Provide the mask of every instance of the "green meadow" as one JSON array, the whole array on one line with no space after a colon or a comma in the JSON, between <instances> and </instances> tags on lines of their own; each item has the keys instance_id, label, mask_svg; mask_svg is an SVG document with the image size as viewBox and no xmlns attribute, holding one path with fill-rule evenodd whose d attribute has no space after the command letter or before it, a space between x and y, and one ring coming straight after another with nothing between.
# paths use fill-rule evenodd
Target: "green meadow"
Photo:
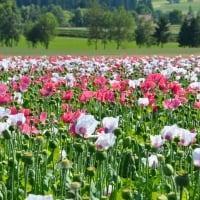
<instances>
[{"instance_id":1,"label":"green meadow","mask_svg":"<svg viewBox=\"0 0 200 200\"><path fill-rule=\"evenodd\" d=\"M165 44L163 48L157 46L153 46L149 48L145 47L139 48L136 46L135 42L124 42L122 46L119 50L116 49L116 45L114 42L108 43L106 49L103 48L103 44L99 41L97 50L94 49L94 45L88 45L87 39L81 38L57 37L50 43L49 49L45 49L44 47L40 45L36 48L32 48L22 37L19 43L16 47L9 48L7 47L0 47L0 55L3 56L17 55L28 56L28 55L32 56L36 56L36 55L40 56L44 55L48 56L53 55L78 55L93 56L98 55L113 56L111 55L117 56L124 55L147 56L158 55L175 56L181 55L185 56L190 55L196 55L200 54L200 48L180 48L177 43L169 43Z\"/></svg>"},{"instance_id":2,"label":"green meadow","mask_svg":"<svg viewBox=\"0 0 200 200\"><path fill-rule=\"evenodd\" d=\"M160 10L164 13L174 10L174 9L181 10L183 14L187 14L189 9L189 7L191 7L195 15L198 12L200 12L200 0L194 0L190 2L187 1L189 0L180 0L180 3L172 4L171 4L166 0L153 0L152 3L154 10Z\"/></svg>"}]
</instances>

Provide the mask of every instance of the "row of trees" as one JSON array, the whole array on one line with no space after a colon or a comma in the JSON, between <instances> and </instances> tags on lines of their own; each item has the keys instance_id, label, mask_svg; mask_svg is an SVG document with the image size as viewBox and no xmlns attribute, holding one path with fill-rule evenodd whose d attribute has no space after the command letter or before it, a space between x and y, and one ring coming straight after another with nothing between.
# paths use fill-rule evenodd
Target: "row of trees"
<instances>
[{"instance_id":1,"label":"row of trees","mask_svg":"<svg viewBox=\"0 0 200 200\"><path fill-rule=\"evenodd\" d=\"M100 4L97 0L94 0L90 8L85 10L85 14L86 26L89 32L88 37L89 44L94 44L96 50L98 47L98 42L101 41L104 45L104 49L109 41L115 41L117 49L120 48L125 40L135 40L139 47L144 46L150 47L152 45L159 45L162 47L170 39L169 23L168 19L164 16L159 17L158 20L153 19L151 15L143 15L142 17L121 7L117 8L112 11L108 9L104 4ZM38 16L29 10L24 7L23 10L19 10L14 0L0 0L0 39L1 45L12 46L18 43L21 34L24 34L27 40L31 43L32 47L36 47L39 42L46 48L48 48L50 42L56 34L56 30L60 16L54 6L46 7L46 10ZM195 47L200 46L200 17L190 17L191 18L186 19L182 24L178 39L180 46L186 46ZM52 11L56 11L57 15Z\"/></svg>"},{"instance_id":2,"label":"row of trees","mask_svg":"<svg viewBox=\"0 0 200 200\"><path fill-rule=\"evenodd\" d=\"M40 6L47 6L51 4L58 5L62 7L63 9L68 10L73 10L79 7L80 8L90 8L93 1L91 0L16 0L17 4L18 7L27 6L32 4ZM151 0L99 0L99 3L106 5L109 9L112 9L116 8L123 7L127 10L136 10L137 7L143 5L147 5L151 10L152 8Z\"/></svg>"},{"instance_id":3,"label":"row of trees","mask_svg":"<svg viewBox=\"0 0 200 200\"><path fill-rule=\"evenodd\" d=\"M137 45L140 47L145 45L149 47L149 46L154 45L161 45L161 48L168 40L170 35L169 28L169 24L165 17L161 17L155 25L151 16L144 16L140 17L134 16L129 12L127 12L124 8L120 7L112 12L107 10L100 4L95 0L90 9L87 16L89 35L88 39L90 43L94 43L96 50L99 39L104 45L104 48L106 48L106 44L111 40L116 42L116 47L118 50L121 46L124 40L136 40Z\"/></svg>"},{"instance_id":4,"label":"row of trees","mask_svg":"<svg viewBox=\"0 0 200 200\"><path fill-rule=\"evenodd\" d=\"M171 36L169 26L169 21L166 16L162 16L156 21L149 15L144 15L140 16L134 15L134 16L129 12L122 8L118 8L112 12L105 9L102 5L95 1L89 11L87 20L89 32L89 39L90 43L94 43L96 50L97 48L97 44L100 39L103 44L105 49L107 43L111 40L115 41L118 49L121 45L124 40L135 40L138 47L145 46L149 47L153 45L157 45L163 47L164 44L168 42ZM177 38L177 42L178 42L180 46L199 47L200 45L200 16L194 17L190 14L184 21L181 25L181 28Z\"/></svg>"}]
</instances>

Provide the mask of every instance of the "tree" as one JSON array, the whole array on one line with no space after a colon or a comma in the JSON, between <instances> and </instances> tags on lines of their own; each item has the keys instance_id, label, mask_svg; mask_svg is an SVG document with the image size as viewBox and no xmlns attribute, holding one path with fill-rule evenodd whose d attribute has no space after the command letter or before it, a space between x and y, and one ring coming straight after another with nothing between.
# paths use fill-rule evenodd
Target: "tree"
<instances>
[{"instance_id":1,"label":"tree","mask_svg":"<svg viewBox=\"0 0 200 200\"><path fill-rule=\"evenodd\" d=\"M144 17L140 17L138 20L137 25L137 27L135 31L135 36L136 44L140 47L144 45L146 45L148 47L152 45L153 43L153 35L155 28L153 22L153 20L152 19L148 19Z\"/></svg>"},{"instance_id":2,"label":"tree","mask_svg":"<svg viewBox=\"0 0 200 200\"><path fill-rule=\"evenodd\" d=\"M1 45L5 45L8 47L12 47L12 46L17 44L19 40L21 32L21 23L20 14L14 1L10 0L8 0L4 2L6 3L1 3L0 6L0 37Z\"/></svg>"},{"instance_id":3,"label":"tree","mask_svg":"<svg viewBox=\"0 0 200 200\"><path fill-rule=\"evenodd\" d=\"M27 41L31 43L32 47L32 48L36 48L38 43L40 39L39 40L40 36L40 28L37 23L33 24L32 22L28 22L26 25L24 33L24 35Z\"/></svg>"},{"instance_id":4,"label":"tree","mask_svg":"<svg viewBox=\"0 0 200 200\"><path fill-rule=\"evenodd\" d=\"M78 8L73 12L73 16L71 20L72 24L77 27L81 27L86 26L86 16L87 10L84 8Z\"/></svg>"},{"instance_id":5,"label":"tree","mask_svg":"<svg viewBox=\"0 0 200 200\"><path fill-rule=\"evenodd\" d=\"M162 48L165 42L166 43L167 43L169 39L170 33L169 29L169 25L168 21L166 17L161 16L155 28L154 36L155 40L155 41L158 46L161 45Z\"/></svg>"},{"instance_id":6,"label":"tree","mask_svg":"<svg viewBox=\"0 0 200 200\"><path fill-rule=\"evenodd\" d=\"M122 44L123 41L128 40L129 40L134 33L134 20L132 15L123 8L121 7L119 8L114 10L112 14L112 20L111 35L111 39L115 41L117 45L117 49L119 49Z\"/></svg>"},{"instance_id":7,"label":"tree","mask_svg":"<svg viewBox=\"0 0 200 200\"><path fill-rule=\"evenodd\" d=\"M193 18L191 19L190 28L190 46L193 47L199 47L200 45L200 18L199 16L195 18Z\"/></svg>"},{"instance_id":8,"label":"tree","mask_svg":"<svg viewBox=\"0 0 200 200\"><path fill-rule=\"evenodd\" d=\"M189 46L191 36L189 35L191 34L190 29L190 21L187 19L185 19L182 24L178 35L178 40L179 46L184 47Z\"/></svg>"},{"instance_id":9,"label":"tree","mask_svg":"<svg viewBox=\"0 0 200 200\"><path fill-rule=\"evenodd\" d=\"M59 26L63 26L65 21L64 10L60 7L62 6L51 4L45 7L44 8L44 13L49 12L53 14L54 14L55 18L56 16L57 21L59 24Z\"/></svg>"},{"instance_id":10,"label":"tree","mask_svg":"<svg viewBox=\"0 0 200 200\"><path fill-rule=\"evenodd\" d=\"M102 31L101 29L102 33L101 40L104 46L104 50L106 47L106 45L110 39L111 26L112 22L112 16L110 11L108 11L104 13L102 21L102 26L101 24Z\"/></svg>"},{"instance_id":11,"label":"tree","mask_svg":"<svg viewBox=\"0 0 200 200\"><path fill-rule=\"evenodd\" d=\"M105 10L101 4L99 4L97 0L94 0L91 7L88 11L86 18L86 21L88 25L88 40L89 44L95 43L95 49L99 48L98 47L98 42L102 35L102 23L104 10Z\"/></svg>"},{"instance_id":12,"label":"tree","mask_svg":"<svg viewBox=\"0 0 200 200\"><path fill-rule=\"evenodd\" d=\"M185 47L185 46L194 47L199 47L200 45L200 18L198 15L195 19L194 17L190 19L185 19L182 25L180 30L178 39L179 45Z\"/></svg>"},{"instance_id":13,"label":"tree","mask_svg":"<svg viewBox=\"0 0 200 200\"><path fill-rule=\"evenodd\" d=\"M183 15L181 10L174 9L174 11L173 9L170 13L169 11L169 20L171 24L181 24L183 19Z\"/></svg>"},{"instance_id":14,"label":"tree","mask_svg":"<svg viewBox=\"0 0 200 200\"><path fill-rule=\"evenodd\" d=\"M43 15L34 25L30 26L25 33L26 40L32 43L32 47L36 47L37 43L39 42L43 45L44 45L46 49L48 49L50 41L53 39L56 34L56 28L58 24L55 16L51 13L47 13Z\"/></svg>"}]
</instances>

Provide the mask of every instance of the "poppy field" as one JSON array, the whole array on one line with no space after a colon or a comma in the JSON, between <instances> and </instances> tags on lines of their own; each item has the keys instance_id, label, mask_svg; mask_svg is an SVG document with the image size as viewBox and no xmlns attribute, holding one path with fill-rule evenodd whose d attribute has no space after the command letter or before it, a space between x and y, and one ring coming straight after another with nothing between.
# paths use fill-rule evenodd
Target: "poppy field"
<instances>
[{"instance_id":1,"label":"poppy field","mask_svg":"<svg viewBox=\"0 0 200 200\"><path fill-rule=\"evenodd\" d=\"M124 56L120 57L104 56L96 56L90 57L65 55L67 56L16 56L0 57L0 199L5 200L145 200L200 200L200 194L200 73L200 56L176 57L153 56L149 57Z\"/></svg>"}]
</instances>

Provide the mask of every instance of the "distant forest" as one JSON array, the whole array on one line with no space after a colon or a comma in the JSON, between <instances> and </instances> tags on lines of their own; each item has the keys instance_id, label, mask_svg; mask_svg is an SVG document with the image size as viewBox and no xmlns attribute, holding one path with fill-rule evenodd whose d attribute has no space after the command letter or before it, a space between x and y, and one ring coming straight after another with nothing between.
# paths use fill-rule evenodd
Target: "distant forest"
<instances>
[{"instance_id":1,"label":"distant forest","mask_svg":"<svg viewBox=\"0 0 200 200\"><path fill-rule=\"evenodd\" d=\"M18 7L27 6L32 4L42 6L47 6L51 4L60 5L63 9L68 10L72 10L78 8L88 8L91 6L92 0L16 0L17 4ZM127 10L135 10L138 0L99 0L99 3L106 5L109 9L117 8L121 6L125 8ZM144 0L143 3L148 4L150 0Z\"/></svg>"}]
</instances>

